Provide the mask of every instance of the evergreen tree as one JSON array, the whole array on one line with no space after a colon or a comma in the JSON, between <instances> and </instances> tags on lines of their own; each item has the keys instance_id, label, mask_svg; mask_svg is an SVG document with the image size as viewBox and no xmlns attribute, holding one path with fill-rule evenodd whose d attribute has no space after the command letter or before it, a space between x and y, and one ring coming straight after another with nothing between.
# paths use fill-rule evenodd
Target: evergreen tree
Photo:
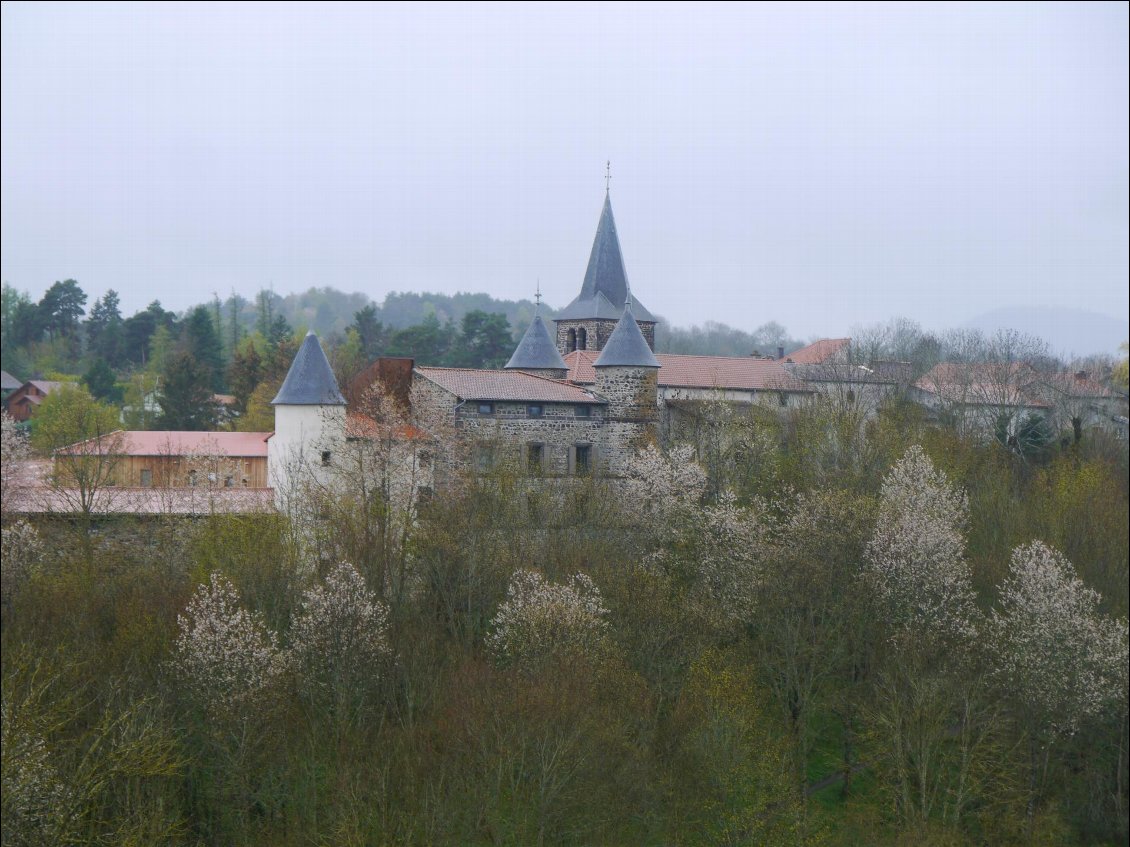
<instances>
[{"instance_id":1,"label":"evergreen tree","mask_svg":"<svg viewBox=\"0 0 1130 847\"><path fill-rule=\"evenodd\" d=\"M206 307L198 306L190 312L184 323L184 328L181 339L180 348L194 357L200 364L206 368L209 375L209 384L214 392L223 388L223 363L219 338L211 315Z\"/></svg>"},{"instance_id":2,"label":"evergreen tree","mask_svg":"<svg viewBox=\"0 0 1130 847\"><path fill-rule=\"evenodd\" d=\"M442 326L435 315L429 315L422 323L408 327L395 333L389 341L389 354L396 356L409 356L415 358L419 363L427 365L444 365L449 361L448 357L456 334L454 326L450 321Z\"/></svg>"},{"instance_id":3,"label":"evergreen tree","mask_svg":"<svg viewBox=\"0 0 1130 847\"><path fill-rule=\"evenodd\" d=\"M209 430L215 426L217 412L212 397L212 373L206 364L197 360L188 350L181 350L171 357L163 373L162 389L159 402L162 412L157 424L161 429L180 430Z\"/></svg>"},{"instance_id":4,"label":"evergreen tree","mask_svg":"<svg viewBox=\"0 0 1130 847\"><path fill-rule=\"evenodd\" d=\"M501 314L489 314L480 310L474 310L463 316L460 344L451 357L452 363L464 367L493 369L502 367L512 354L514 345L510 326L505 316Z\"/></svg>"},{"instance_id":5,"label":"evergreen tree","mask_svg":"<svg viewBox=\"0 0 1130 847\"><path fill-rule=\"evenodd\" d=\"M117 386L114 372L104 358L96 358L81 380L96 399L117 404L122 401L122 390Z\"/></svg>"},{"instance_id":6,"label":"evergreen tree","mask_svg":"<svg viewBox=\"0 0 1130 847\"><path fill-rule=\"evenodd\" d=\"M86 325L88 349L91 353L106 361L112 368L121 364L123 341L123 321L121 316L119 295L111 289L93 303Z\"/></svg>"},{"instance_id":7,"label":"evergreen tree","mask_svg":"<svg viewBox=\"0 0 1130 847\"><path fill-rule=\"evenodd\" d=\"M377 317L378 313L377 309L374 305L370 304L354 313L354 324L349 328L356 330L361 347L362 354L367 361L371 361L381 355L386 339L385 327Z\"/></svg>"},{"instance_id":8,"label":"evergreen tree","mask_svg":"<svg viewBox=\"0 0 1130 847\"><path fill-rule=\"evenodd\" d=\"M262 361L252 338L248 338L236 348L228 369L228 385L237 400L237 406L241 412L245 411L248 400L262 378L263 372Z\"/></svg>"}]
</instances>

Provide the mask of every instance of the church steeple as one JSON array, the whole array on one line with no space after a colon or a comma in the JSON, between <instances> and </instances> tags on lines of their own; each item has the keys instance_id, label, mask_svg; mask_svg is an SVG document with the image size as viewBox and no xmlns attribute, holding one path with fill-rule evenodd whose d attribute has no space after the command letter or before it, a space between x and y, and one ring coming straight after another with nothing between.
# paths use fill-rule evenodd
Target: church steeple
<instances>
[{"instance_id":1,"label":"church steeple","mask_svg":"<svg viewBox=\"0 0 1130 847\"><path fill-rule=\"evenodd\" d=\"M556 316L558 348L563 355L577 349L601 350L610 337L626 306L630 304L632 312L649 347L653 347L655 318L631 293L611 204L606 175L606 194L580 294Z\"/></svg>"}]
</instances>

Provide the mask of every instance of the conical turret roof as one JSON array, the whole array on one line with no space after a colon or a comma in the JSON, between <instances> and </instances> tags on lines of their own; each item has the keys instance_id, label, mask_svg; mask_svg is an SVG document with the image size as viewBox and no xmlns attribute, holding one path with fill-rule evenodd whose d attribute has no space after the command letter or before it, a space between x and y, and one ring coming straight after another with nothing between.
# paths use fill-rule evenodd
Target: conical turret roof
<instances>
[{"instance_id":1,"label":"conical turret roof","mask_svg":"<svg viewBox=\"0 0 1130 847\"><path fill-rule=\"evenodd\" d=\"M610 200L611 196L607 193L598 225L581 291L577 298L556 316L556 320L601 318L616 319L629 297L628 283ZM654 321L654 317L633 297L634 310L639 320Z\"/></svg>"},{"instance_id":2,"label":"conical turret roof","mask_svg":"<svg viewBox=\"0 0 1130 847\"><path fill-rule=\"evenodd\" d=\"M310 330L305 338L272 405L346 405L331 368L315 333Z\"/></svg>"},{"instance_id":3,"label":"conical turret roof","mask_svg":"<svg viewBox=\"0 0 1130 847\"><path fill-rule=\"evenodd\" d=\"M611 366L660 367L660 363L655 357L641 331L632 312L631 305L626 305L623 313L600 354L592 366L597 368Z\"/></svg>"},{"instance_id":4,"label":"conical turret roof","mask_svg":"<svg viewBox=\"0 0 1130 847\"><path fill-rule=\"evenodd\" d=\"M506 369L557 369L566 370L567 366L559 352L555 342L540 315L536 314L512 356L505 366Z\"/></svg>"}]
</instances>

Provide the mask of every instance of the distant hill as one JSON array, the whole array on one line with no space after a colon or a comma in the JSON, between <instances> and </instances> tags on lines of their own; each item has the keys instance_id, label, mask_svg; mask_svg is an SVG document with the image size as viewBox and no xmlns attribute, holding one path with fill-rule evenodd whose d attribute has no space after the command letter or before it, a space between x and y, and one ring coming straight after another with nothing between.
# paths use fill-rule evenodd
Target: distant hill
<instances>
[{"instance_id":1,"label":"distant hill","mask_svg":"<svg viewBox=\"0 0 1130 847\"><path fill-rule=\"evenodd\" d=\"M1116 354L1121 343L1127 340L1130 324L1125 317L1119 319L1105 314L1079 309L1037 306L1016 306L996 309L974 317L962 324L963 328L977 329L990 334L1000 329L1013 329L1037 336L1048 342L1054 352L1062 356L1082 356L1099 353Z\"/></svg>"}]
</instances>

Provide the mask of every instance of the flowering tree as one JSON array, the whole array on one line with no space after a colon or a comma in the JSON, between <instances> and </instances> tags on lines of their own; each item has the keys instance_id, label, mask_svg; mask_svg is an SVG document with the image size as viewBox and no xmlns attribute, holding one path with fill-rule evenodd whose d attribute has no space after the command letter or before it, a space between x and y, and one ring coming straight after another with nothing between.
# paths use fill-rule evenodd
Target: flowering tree
<instances>
[{"instance_id":1,"label":"flowering tree","mask_svg":"<svg viewBox=\"0 0 1130 847\"><path fill-rule=\"evenodd\" d=\"M917 638L967 639L973 635L975 606L969 568L964 556L964 534L968 513L967 497L952 487L943 471L936 469L921 447L912 446L882 482L880 509L875 531L865 553L865 573L882 613L898 635Z\"/></svg>"},{"instance_id":2,"label":"flowering tree","mask_svg":"<svg viewBox=\"0 0 1130 847\"><path fill-rule=\"evenodd\" d=\"M625 470L627 494L624 501L637 511L641 518L651 516L662 520L687 507L698 503L706 492L707 474L694 460L692 447L688 445L675 446L666 456L652 444L628 459Z\"/></svg>"},{"instance_id":3,"label":"flowering tree","mask_svg":"<svg viewBox=\"0 0 1130 847\"><path fill-rule=\"evenodd\" d=\"M25 520L20 520L2 528L2 545L0 545L0 596L5 606L9 605L14 594L27 579L42 558L44 547L36 528Z\"/></svg>"},{"instance_id":4,"label":"flowering tree","mask_svg":"<svg viewBox=\"0 0 1130 847\"><path fill-rule=\"evenodd\" d=\"M29 447L26 435L18 429L16 421L4 410L0 415L0 510L6 513L12 504L12 496L19 485L26 461L29 457Z\"/></svg>"},{"instance_id":5,"label":"flowering tree","mask_svg":"<svg viewBox=\"0 0 1130 847\"><path fill-rule=\"evenodd\" d=\"M218 717L240 709L262 694L274 681L280 668L277 638L264 624L259 616L251 614L240 606L238 594L233 585L219 573L213 573L208 584L200 586L178 621L179 633L174 646L174 669L189 691L211 716Z\"/></svg>"},{"instance_id":6,"label":"flowering tree","mask_svg":"<svg viewBox=\"0 0 1130 847\"><path fill-rule=\"evenodd\" d=\"M352 565L341 563L330 572L322 585L315 585L306 591L301 608L290 630L289 664L298 676L303 694L315 703L322 703L326 697L332 700L337 718L346 719L365 689L381 676L381 666L391 655L388 640L388 609L367 588L364 580Z\"/></svg>"},{"instance_id":7,"label":"flowering tree","mask_svg":"<svg viewBox=\"0 0 1130 847\"><path fill-rule=\"evenodd\" d=\"M1009 575L1000 591L1000 607L992 612L991 631L1000 676L1028 713L1027 727L1056 735L1073 733L1080 723L1099 714L1108 705L1125 696L1125 677L1127 665L1127 622L1114 620L1098 613L1099 594L1081 583L1069 561L1060 553L1037 541L1013 550Z\"/></svg>"},{"instance_id":8,"label":"flowering tree","mask_svg":"<svg viewBox=\"0 0 1130 847\"><path fill-rule=\"evenodd\" d=\"M52 761L48 746L42 734L32 727L21 726L8 702L4 702L2 712L2 793L3 801L2 830L4 843L62 843L73 835L67 813L72 798Z\"/></svg>"},{"instance_id":9,"label":"flowering tree","mask_svg":"<svg viewBox=\"0 0 1130 847\"><path fill-rule=\"evenodd\" d=\"M576 656L591 658L598 656L604 648L609 625L606 617L608 613L599 590L589 577L583 574L575 574L567 585L558 585L548 582L538 571L518 570L511 578L507 597L492 620L492 631L486 639L488 649L499 663L531 670L538 668L548 659L555 656Z\"/></svg>"}]
</instances>

